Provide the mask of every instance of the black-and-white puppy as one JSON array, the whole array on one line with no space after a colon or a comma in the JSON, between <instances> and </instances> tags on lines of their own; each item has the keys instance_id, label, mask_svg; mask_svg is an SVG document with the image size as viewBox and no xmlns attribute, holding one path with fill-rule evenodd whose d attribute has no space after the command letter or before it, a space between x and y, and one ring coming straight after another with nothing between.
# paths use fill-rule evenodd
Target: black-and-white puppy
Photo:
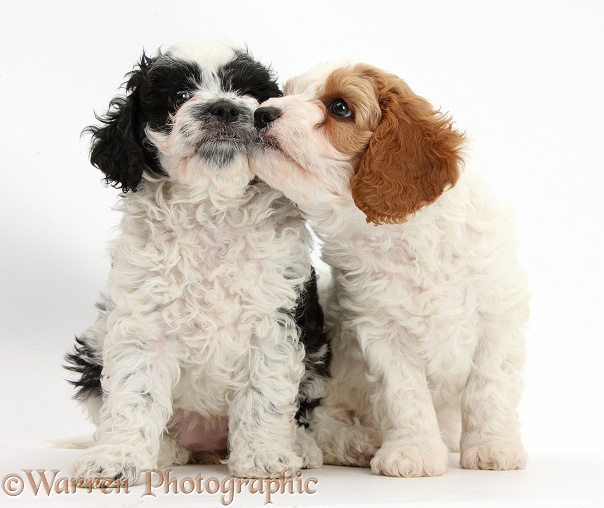
<instances>
[{"instance_id":1,"label":"black-and-white puppy","mask_svg":"<svg viewBox=\"0 0 604 508\"><path fill-rule=\"evenodd\" d=\"M142 470L189 462L193 456L228 451L227 463L231 474L242 477L274 477L304 467L319 467L322 454L304 429L305 412L321 397L329 354L309 251L310 238L295 206L280 193L255 179L248 165L247 149L256 139L252 113L261 101L281 94L271 71L246 52L221 42L196 45L177 45L152 58L144 55L129 77L125 95L114 99L100 126L89 127L93 137L90 161L105 173L107 182L123 190L121 232L113 246L108 293L102 296L98 321L76 340L75 350L67 356L68 369L76 373L77 399L83 403L97 427L96 442L72 467L76 478L119 478L135 483Z\"/></svg>"}]
</instances>

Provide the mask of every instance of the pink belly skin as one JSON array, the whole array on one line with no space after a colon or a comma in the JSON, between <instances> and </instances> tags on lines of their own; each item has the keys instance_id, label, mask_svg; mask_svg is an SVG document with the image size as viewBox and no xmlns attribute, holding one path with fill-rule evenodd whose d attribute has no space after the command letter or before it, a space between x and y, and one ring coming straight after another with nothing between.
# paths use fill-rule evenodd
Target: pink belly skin
<instances>
[{"instance_id":1,"label":"pink belly skin","mask_svg":"<svg viewBox=\"0 0 604 508\"><path fill-rule=\"evenodd\" d=\"M226 451L228 447L228 418L224 418L214 419L210 422L201 416L196 414L191 414L181 419L172 426L170 430L176 437L179 443L186 447L194 452L213 452Z\"/></svg>"}]
</instances>

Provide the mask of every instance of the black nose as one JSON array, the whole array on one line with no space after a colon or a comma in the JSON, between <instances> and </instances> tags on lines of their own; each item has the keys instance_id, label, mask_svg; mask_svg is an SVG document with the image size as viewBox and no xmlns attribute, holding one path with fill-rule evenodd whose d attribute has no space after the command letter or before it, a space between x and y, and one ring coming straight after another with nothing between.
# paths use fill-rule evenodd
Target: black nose
<instances>
[{"instance_id":1,"label":"black nose","mask_svg":"<svg viewBox=\"0 0 604 508\"><path fill-rule=\"evenodd\" d=\"M254 118L255 120L254 124L257 129L261 129L266 127L280 116L282 111L274 107L267 106L265 107L261 107L256 110L254 114Z\"/></svg>"},{"instance_id":2,"label":"black nose","mask_svg":"<svg viewBox=\"0 0 604 508\"><path fill-rule=\"evenodd\" d=\"M240 110L236 105L231 102L222 100L224 101L218 101L211 105L209 109L210 113L226 123L232 122L236 120L240 114Z\"/></svg>"}]
</instances>

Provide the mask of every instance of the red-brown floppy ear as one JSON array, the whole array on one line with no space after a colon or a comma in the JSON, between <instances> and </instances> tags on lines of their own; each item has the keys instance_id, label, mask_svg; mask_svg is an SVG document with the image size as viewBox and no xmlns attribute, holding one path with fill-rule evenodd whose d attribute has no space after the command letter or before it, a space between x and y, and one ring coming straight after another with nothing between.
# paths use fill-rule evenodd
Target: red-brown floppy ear
<instances>
[{"instance_id":1,"label":"red-brown floppy ear","mask_svg":"<svg viewBox=\"0 0 604 508\"><path fill-rule=\"evenodd\" d=\"M367 221L375 224L404 222L409 215L414 213L422 207L433 202L449 187L456 183L462 158L460 152L464 139L463 135L454 130L450 119L434 109L426 100L414 94L400 78L368 66L363 72L369 73L376 83L382 114L382 118L370 141L351 183L352 196L357 207L367 215Z\"/></svg>"}]
</instances>

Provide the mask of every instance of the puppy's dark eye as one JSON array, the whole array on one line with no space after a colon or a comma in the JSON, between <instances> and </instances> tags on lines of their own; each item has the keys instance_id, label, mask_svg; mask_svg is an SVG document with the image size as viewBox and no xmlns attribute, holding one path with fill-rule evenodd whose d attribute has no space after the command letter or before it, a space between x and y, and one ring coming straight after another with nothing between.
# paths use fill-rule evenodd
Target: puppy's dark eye
<instances>
[{"instance_id":1,"label":"puppy's dark eye","mask_svg":"<svg viewBox=\"0 0 604 508\"><path fill-rule=\"evenodd\" d=\"M174 108L177 109L179 108L192 97L191 91L186 90L180 90L176 92L171 96L171 102Z\"/></svg>"},{"instance_id":2,"label":"puppy's dark eye","mask_svg":"<svg viewBox=\"0 0 604 508\"><path fill-rule=\"evenodd\" d=\"M341 99L336 99L330 103L327 107L328 112L335 116L342 118L347 118L352 116L352 112L349 108L345 101Z\"/></svg>"}]
</instances>

